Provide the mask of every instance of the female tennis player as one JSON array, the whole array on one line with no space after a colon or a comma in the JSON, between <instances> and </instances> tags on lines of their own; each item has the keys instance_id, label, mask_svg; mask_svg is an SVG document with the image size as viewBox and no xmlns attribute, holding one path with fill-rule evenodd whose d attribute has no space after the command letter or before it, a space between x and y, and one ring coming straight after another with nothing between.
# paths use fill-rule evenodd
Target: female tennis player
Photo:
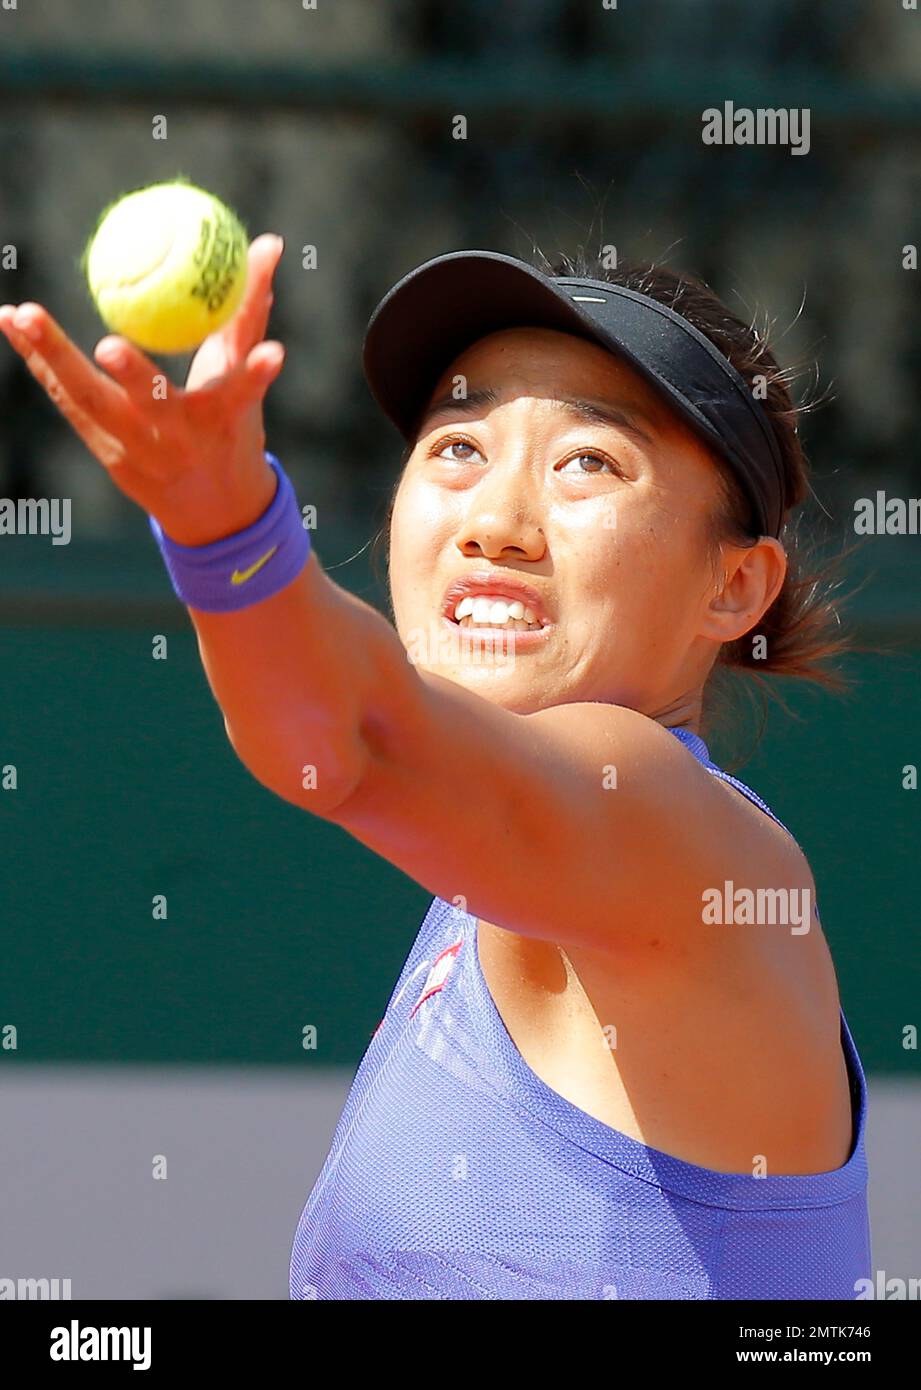
<instances>
[{"instance_id":1,"label":"female tennis player","mask_svg":"<svg viewBox=\"0 0 921 1390\"><path fill-rule=\"evenodd\" d=\"M828 601L788 565L785 524L807 486L794 405L769 346L696 280L659 269L610 272L580 264L534 265L482 250L442 255L413 270L382 299L368 326L363 361L373 395L407 441L388 526L392 623L323 573L281 462L266 450L261 404L285 357L282 344L264 339L281 239L266 235L251 243L248 295L233 321L198 350L185 387L153 400L155 363L118 335L102 339L89 362L39 304L2 307L0 327L119 488L142 507L196 630L204 667L237 757L272 792L343 829L430 890L434 898L357 1073L325 1164L298 1223L289 1272L293 1299L849 1299L870 1271L863 1069L843 1014L808 863L796 841L754 792L715 765L698 730L717 664L813 676L827 650Z\"/></svg>"}]
</instances>

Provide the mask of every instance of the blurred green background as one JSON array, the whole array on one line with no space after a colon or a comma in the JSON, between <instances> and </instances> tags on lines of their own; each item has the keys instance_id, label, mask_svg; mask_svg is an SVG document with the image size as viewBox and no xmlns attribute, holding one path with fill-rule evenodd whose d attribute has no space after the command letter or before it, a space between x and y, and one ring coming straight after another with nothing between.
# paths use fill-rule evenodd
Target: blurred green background
<instances>
[{"instance_id":1,"label":"blurred green background","mask_svg":"<svg viewBox=\"0 0 921 1390\"><path fill-rule=\"evenodd\" d=\"M918 274L903 268L902 246L918 239L921 20L896 6L687 3L597 5L548 0L504 4L285 5L198 4L123 7L98 1L77 11L60 2L4 15L0 32L0 244L17 248L17 267L0 271L0 297L44 301L87 351L102 333L74 265L99 209L119 191L183 171L234 203L251 228L286 235L270 332L286 341L289 360L268 404L268 439L319 514L316 549L335 580L383 606L367 554L396 474L399 439L371 401L360 373L360 342L369 311L397 277L427 256L469 245L525 254L615 244L621 256L657 258L710 279L735 311L774 318L780 358L806 372L798 390L826 400L802 425L815 470L811 520L832 545L847 541L856 496L919 491ZM323 1062L357 1061L429 899L423 891L340 832L276 800L237 764L203 677L187 617L173 599L143 516L114 489L4 343L0 343L0 494L72 498L72 543L27 536L0 537L0 760L18 766L19 788L0 797L5 914L0 1014L20 1020L20 1062L70 1058L302 1063L301 1022L319 1023ZM775 708L759 751L739 770L791 826L812 857L847 1010L870 1068L895 1072L915 1067L900 1038L919 993L919 793L902 790L901 767L920 758L917 687L921 657L921 537L872 538L850 568L868 582L853 610L862 638L886 650L850 659L856 690L848 700L786 689L796 720ZM800 158L779 147L706 148L699 139L701 108L725 101L811 108L811 152ZM152 638L168 635L168 661L152 660ZM150 916L155 893L168 896L167 921ZM317 247L318 269L302 269L302 247ZM451 138L458 112L470 123L466 141ZM155 117L166 118L167 139L152 138ZM188 358L164 364L181 382Z\"/></svg>"},{"instance_id":2,"label":"blurred green background","mask_svg":"<svg viewBox=\"0 0 921 1390\"><path fill-rule=\"evenodd\" d=\"M121 191L182 173L231 202L252 232L276 230L287 239L270 327L289 355L267 405L268 442L317 514L316 551L336 582L384 607L368 555L395 480L401 441L370 399L359 368L363 329L376 302L410 268L444 251L480 247L524 256L614 245L622 258L656 260L706 278L740 317L774 321L777 356L800 373L795 394L822 402L802 423L815 487L805 521L833 550L854 540L854 501L865 496L921 496L921 325L917 271L905 253L921 241L921 14L897 3L706 0L466 0L337 1L221 0L20 4L0 9L0 301L40 300L87 352L103 334L76 267L99 210ZM19 787L0 793L2 904L0 1026L16 1023L19 1048L0 1053L0 1093L10 1106L17 1074L25 1119L7 1125L7 1145L47 1127L46 1156L55 1148L68 1089L43 1102L46 1069L108 1063L134 1083L131 1064L158 1064L187 1093L184 1068L201 1063L213 1077L258 1063L311 1082L337 1064L346 1083L379 1018L429 899L420 887L341 833L273 797L236 762L206 683L187 616L171 592L144 516L121 496L55 412L6 343L0 340L0 498L71 498L73 538L63 547L42 536L0 536L0 767L16 765ZM903 767L921 762L921 536L872 536L848 565L849 581L865 584L848 611L865 650L846 663L855 685L847 699L786 685L753 755L751 720L725 726L711 747L767 800L809 853L850 1024L866 1067L878 1080L917 1081L917 1053L901 1046L921 1000L919 792L902 789ZM127 1287L110 1185L91 1199L94 1145L72 1179L37 1168L25 1137L18 1169L7 1148L5 1187L22 1209L0 1232L20 1229L23 1269L57 1193L96 1223L33 1267L84 1273L82 1291ZM876 1172L887 1267L916 1273L918 1234L906 1235L917 1143L906 1135L904 1096L918 1125L917 1089L901 1089L882 1115ZM811 151L800 158L781 147L704 147L700 113L729 99L737 106L810 109ZM312 1090L292 1123L315 1144L306 1166L270 1134L271 1189L306 1195L339 1107ZM262 1284L254 1229L241 1265L210 1249L197 1288L284 1294L278 1233L264 1244ZM155 1235L132 1270L134 1297L158 1258L162 1290L175 1266L174 1247ZM200 1197L179 1187L172 1210L181 1231ZM95 1112L119 1134L114 1089ZM137 1219L141 1187L125 1196L125 1220ZM318 1026L318 1051L301 1048L305 1024ZM134 1174L134 1157L111 1159L115 1176ZM168 660L151 658L156 635L168 638ZM167 896L167 920L152 917L154 895ZM165 370L181 383L187 361L172 358ZM297 1222L289 1195L277 1231ZM110 1213L110 1242L92 1237ZM191 1235L181 1267L196 1267Z\"/></svg>"},{"instance_id":3,"label":"blurred green background","mask_svg":"<svg viewBox=\"0 0 921 1390\"><path fill-rule=\"evenodd\" d=\"M63 1059L304 1064L300 1029L312 1022L319 1031L318 1061L354 1064L368 1042L430 897L424 890L339 830L283 802L253 780L229 747L189 631L167 631L168 660L151 660L151 629L23 627L7 631L0 688L5 761L18 764L19 790L3 796L4 952L0 1015L18 1022L22 1061ZM903 766L919 758L917 711L921 649L895 646L887 657L852 657L846 666L855 686L846 699L783 687L793 718L775 708L764 737L741 771L801 841L815 872L823 924L836 961L847 1015L868 1070L914 1073L914 1054L902 1048L902 1027L915 1019L921 976L917 938L921 882L919 793L903 789ZM167 920L153 920L153 898L167 896Z\"/></svg>"}]
</instances>

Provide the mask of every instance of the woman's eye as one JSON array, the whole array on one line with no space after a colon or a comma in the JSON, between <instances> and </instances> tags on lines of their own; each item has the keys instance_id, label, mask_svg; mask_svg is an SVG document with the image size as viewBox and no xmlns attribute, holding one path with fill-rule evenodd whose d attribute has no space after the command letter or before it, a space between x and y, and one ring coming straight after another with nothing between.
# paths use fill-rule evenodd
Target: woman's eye
<instances>
[{"instance_id":1,"label":"woman's eye","mask_svg":"<svg viewBox=\"0 0 921 1390\"><path fill-rule=\"evenodd\" d=\"M435 446L431 456L457 462L468 462L477 456L482 457L475 445L465 439L449 439ZM568 464L579 464L578 472L584 475L593 475L606 469L614 475L620 474L617 465L611 460L601 455L590 452L584 452L566 461L561 471L574 471L568 468ZM581 466L587 459L593 466L585 467Z\"/></svg>"},{"instance_id":2,"label":"woman's eye","mask_svg":"<svg viewBox=\"0 0 921 1390\"><path fill-rule=\"evenodd\" d=\"M617 474L618 471L616 465L612 461L601 456L589 452L585 452L573 457L567 461L567 465L571 463L580 463L584 460L590 460L597 465L601 465L610 469L612 473ZM580 469L579 472L593 474L599 472L599 467L587 469ZM560 470L561 471L566 471L566 465Z\"/></svg>"},{"instance_id":3,"label":"woman's eye","mask_svg":"<svg viewBox=\"0 0 921 1390\"><path fill-rule=\"evenodd\" d=\"M463 449L468 450L475 454L479 452L472 444L467 441L458 439L459 440L447 440L441 445L436 447L434 454L435 457L447 457L449 461L464 462L469 461L469 455L459 456L446 455L444 450Z\"/></svg>"}]
</instances>

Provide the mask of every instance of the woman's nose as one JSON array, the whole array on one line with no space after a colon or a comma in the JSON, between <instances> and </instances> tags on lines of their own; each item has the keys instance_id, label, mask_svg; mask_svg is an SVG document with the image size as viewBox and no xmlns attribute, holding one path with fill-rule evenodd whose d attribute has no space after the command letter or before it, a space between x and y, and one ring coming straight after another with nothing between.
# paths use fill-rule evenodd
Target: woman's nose
<instances>
[{"instance_id":1,"label":"woman's nose","mask_svg":"<svg viewBox=\"0 0 921 1390\"><path fill-rule=\"evenodd\" d=\"M522 513L520 509L515 511L494 506L478 506L468 514L458 532L457 545L465 555L481 554L494 559L507 552L518 557L536 561L541 559L546 549L544 530L533 518Z\"/></svg>"}]
</instances>

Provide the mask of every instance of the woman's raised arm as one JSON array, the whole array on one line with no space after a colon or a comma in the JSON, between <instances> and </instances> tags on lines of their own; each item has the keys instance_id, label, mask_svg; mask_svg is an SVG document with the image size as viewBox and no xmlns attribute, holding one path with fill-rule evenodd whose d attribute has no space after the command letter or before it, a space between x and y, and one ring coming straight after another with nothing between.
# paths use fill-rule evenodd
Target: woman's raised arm
<instances>
[{"instance_id":1,"label":"woman's raised arm","mask_svg":"<svg viewBox=\"0 0 921 1390\"><path fill-rule=\"evenodd\" d=\"M610 947L615 914L622 945L639 947L685 919L693 925L700 890L727 877L765 872L765 846L773 832L740 810L657 722L617 705L563 704L521 716L412 664L397 633L381 614L331 581L313 555L293 581L259 602L232 612L203 612L190 605L202 661L234 751L258 780L294 804L334 821L434 893L464 900L470 910L526 935L596 947ZM264 341L281 241L267 235L251 244L247 296L234 318L196 353L185 389L168 384L157 365L120 336L106 337L95 348L102 371L83 356L46 311L36 304L0 308L0 327L58 407L123 492L157 519L167 536L185 546L203 546L246 529L269 508L277 483L266 457L261 402L284 361L282 344ZM791 871L787 846L774 859L774 875Z\"/></svg>"}]
</instances>

